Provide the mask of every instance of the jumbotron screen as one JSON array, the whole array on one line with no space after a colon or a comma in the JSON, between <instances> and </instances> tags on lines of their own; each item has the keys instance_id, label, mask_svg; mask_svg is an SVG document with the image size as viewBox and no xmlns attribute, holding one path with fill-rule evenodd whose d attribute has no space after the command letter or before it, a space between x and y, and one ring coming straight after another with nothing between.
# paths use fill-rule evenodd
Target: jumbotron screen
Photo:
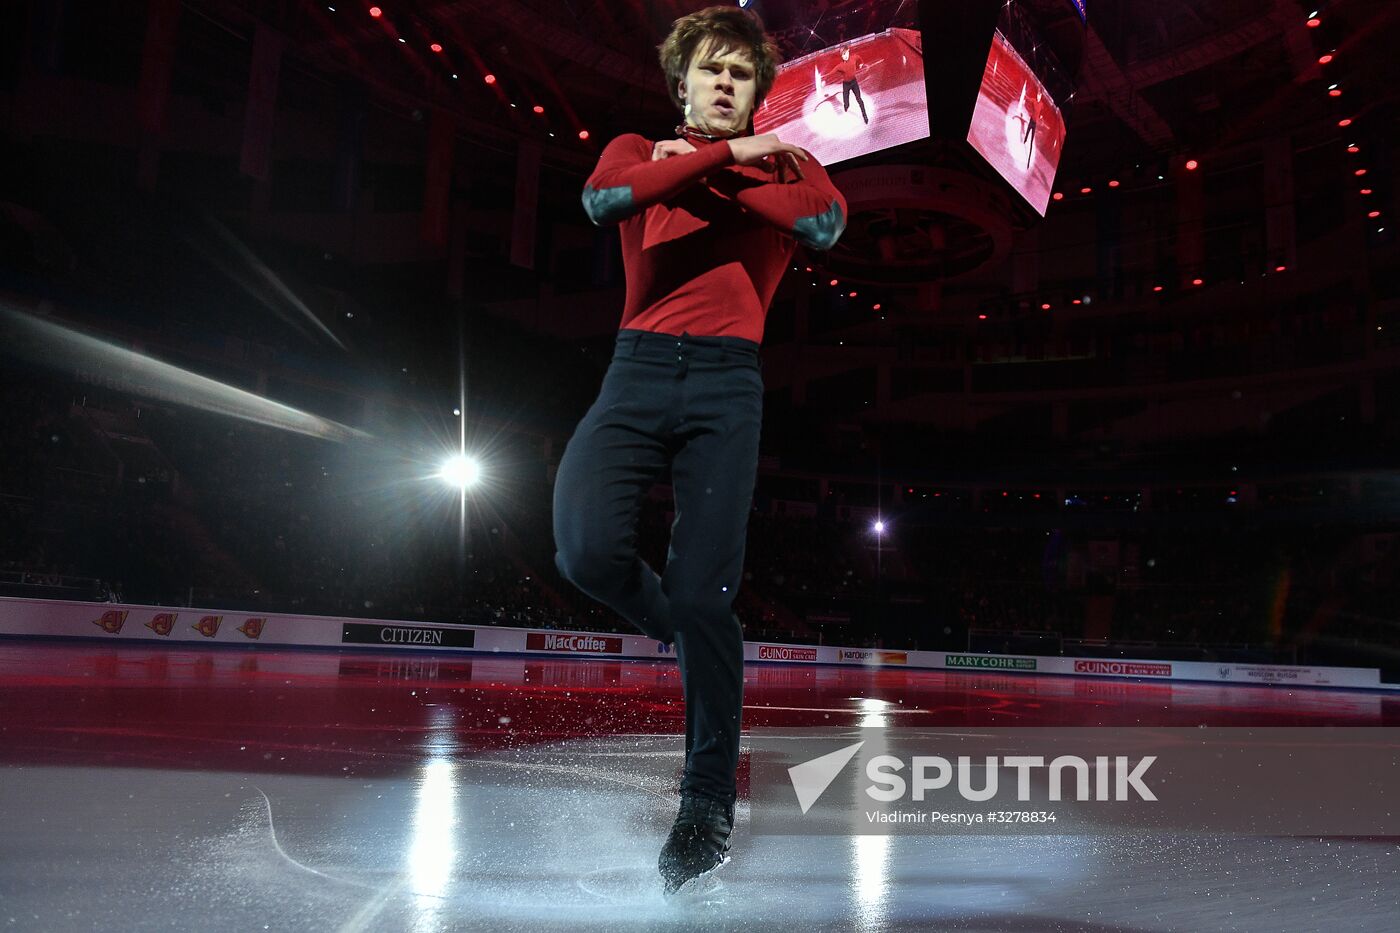
<instances>
[{"instance_id":1,"label":"jumbotron screen","mask_svg":"<svg viewBox=\"0 0 1400 933\"><path fill-rule=\"evenodd\" d=\"M1022 58L998 29L994 34L968 134L966 139L1008 183L1042 216L1046 212L1065 139L1065 126L1058 106Z\"/></svg>"},{"instance_id":2,"label":"jumbotron screen","mask_svg":"<svg viewBox=\"0 0 1400 933\"><path fill-rule=\"evenodd\" d=\"M920 32L906 28L893 28L824 47L784 63L754 120L755 134L771 133L810 152L825 166L929 137L930 131Z\"/></svg>"}]
</instances>

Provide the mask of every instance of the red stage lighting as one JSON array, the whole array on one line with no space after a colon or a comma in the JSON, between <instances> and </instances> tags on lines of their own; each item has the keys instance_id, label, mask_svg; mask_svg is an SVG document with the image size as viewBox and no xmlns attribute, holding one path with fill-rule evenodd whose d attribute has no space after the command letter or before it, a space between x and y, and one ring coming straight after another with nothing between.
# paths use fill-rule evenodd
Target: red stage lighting
<instances>
[{"instance_id":1,"label":"red stage lighting","mask_svg":"<svg viewBox=\"0 0 1400 933\"><path fill-rule=\"evenodd\" d=\"M1306 25L1310 28L1316 28L1321 25L1321 21L1318 17L1313 17L1306 20Z\"/></svg>"},{"instance_id":2,"label":"red stage lighting","mask_svg":"<svg viewBox=\"0 0 1400 933\"><path fill-rule=\"evenodd\" d=\"M831 280L830 280L829 284L834 287L838 284L838 280L837 279L833 279Z\"/></svg>"},{"instance_id":3,"label":"red stage lighting","mask_svg":"<svg viewBox=\"0 0 1400 933\"><path fill-rule=\"evenodd\" d=\"M377 6L371 6L368 11L370 16L374 18L378 18L382 16L382 9Z\"/></svg>"},{"instance_id":4,"label":"red stage lighting","mask_svg":"<svg viewBox=\"0 0 1400 933\"><path fill-rule=\"evenodd\" d=\"M1354 171L1354 175L1357 177L1361 177L1367 174L1367 169L1361 168Z\"/></svg>"},{"instance_id":5,"label":"red stage lighting","mask_svg":"<svg viewBox=\"0 0 1400 933\"><path fill-rule=\"evenodd\" d=\"M440 44L435 42L430 45L430 50L435 53L441 53L443 50L443 46Z\"/></svg>"},{"instance_id":6,"label":"red stage lighting","mask_svg":"<svg viewBox=\"0 0 1400 933\"><path fill-rule=\"evenodd\" d=\"M1193 159L1185 161L1185 168L1189 171L1193 171L1197 169L1199 164L1197 160Z\"/></svg>"},{"instance_id":7,"label":"red stage lighting","mask_svg":"<svg viewBox=\"0 0 1400 933\"><path fill-rule=\"evenodd\" d=\"M1368 217L1372 219L1378 218L1381 214L1381 212L1377 210L1373 210L1368 213Z\"/></svg>"},{"instance_id":8,"label":"red stage lighting","mask_svg":"<svg viewBox=\"0 0 1400 933\"><path fill-rule=\"evenodd\" d=\"M1334 56L1329 53L1323 55L1319 57L1318 62L1320 65L1324 65L1328 64L1333 60Z\"/></svg>"},{"instance_id":9,"label":"red stage lighting","mask_svg":"<svg viewBox=\"0 0 1400 933\"><path fill-rule=\"evenodd\" d=\"M1086 195L1091 193L1092 189L1091 187L1083 187L1080 189L1080 193Z\"/></svg>"},{"instance_id":10,"label":"red stage lighting","mask_svg":"<svg viewBox=\"0 0 1400 933\"><path fill-rule=\"evenodd\" d=\"M1062 192L1056 191L1052 196L1053 200L1059 201L1063 199L1064 196Z\"/></svg>"},{"instance_id":11,"label":"red stage lighting","mask_svg":"<svg viewBox=\"0 0 1400 933\"><path fill-rule=\"evenodd\" d=\"M489 85L494 85L497 80L495 74L486 74L484 77L484 82Z\"/></svg>"},{"instance_id":12,"label":"red stage lighting","mask_svg":"<svg viewBox=\"0 0 1400 933\"><path fill-rule=\"evenodd\" d=\"M985 320L987 319L987 315L985 314L979 314L978 317L979 320Z\"/></svg>"},{"instance_id":13,"label":"red stage lighting","mask_svg":"<svg viewBox=\"0 0 1400 933\"><path fill-rule=\"evenodd\" d=\"M1328 91L1329 96L1336 97L1340 97L1342 94L1342 90L1339 88L1333 88Z\"/></svg>"},{"instance_id":14,"label":"red stage lighting","mask_svg":"<svg viewBox=\"0 0 1400 933\"><path fill-rule=\"evenodd\" d=\"M1041 310L1049 310L1051 307L1051 303L1041 303Z\"/></svg>"},{"instance_id":15,"label":"red stage lighting","mask_svg":"<svg viewBox=\"0 0 1400 933\"><path fill-rule=\"evenodd\" d=\"M1275 271L1280 273L1286 271L1287 268L1286 265L1279 265L1275 267Z\"/></svg>"},{"instance_id":16,"label":"red stage lighting","mask_svg":"<svg viewBox=\"0 0 1400 933\"><path fill-rule=\"evenodd\" d=\"M1360 194L1364 196L1368 196L1372 194L1372 189L1368 188L1360 189Z\"/></svg>"},{"instance_id":17,"label":"red stage lighting","mask_svg":"<svg viewBox=\"0 0 1400 933\"><path fill-rule=\"evenodd\" d=\"M590 135L589 131L585 129L579 131L578 136L581 140L585 140L589 139Z\"/></svg>"},{"instance_id":18,"label":"red stage lighting","mask_svg":"<svg viewBox=\"0 0 1400 933\"><path fill-rule=\"evenodd\" d=\"M1159 293L1164 290L1162 285L1155 285L1152 289L1154 293Z\"/></svg>"},{"instance_id":19,"label":"red stage lighting","mask_svg":"<svg viewBox=\"0 0 1400 933\"><path fill-rule=\"evenodd\" d=\"M1203 279L1199 278L1194 278L1191 283L1195 286L1199 286L1203 284Z\"/></svg>"},{"instance_id":20,"label":"red stage lighting","mask_svg":"<svg viewBox=\"0 0 1400 933\"><path fill-rule=\"evenodd\" d=\"M854 291L853 291L848 294L848 298L853 298L858 297L858 293Z\"/></svg>"},{"instance_id":21,"label":"red stage lighting","mask_svg":"<svg viewBox=\"0 0 1400 933\"><path fill-rule=\"evenodd\" d=\"M872 306L872 310L877 311L881 310L882 305L880 303L876 303Z\"/></svg>"},{"instance_id":22,"label":"red stage lighting","mask_svg":"<svg viewBox=\"0 0 1400 933\"><path fill-rule=\"evenodd\" d=\"M1120 183L1117 179L1108 181L1108 186L1111 188L1116 188L1120 186Z\"/></svg>"},{"instance_id":23,"label":"red stage lighting","mask_svg":"<svg viewBox=\"0 0 1400 933\"><path fill-rule=\"evenodd\" d=\"M1352 144L1347 147L1347 151L1350 153L1359 153L1359 146Z\"/></svg>"},{"instance_id":24,"label":"red stage lighting","mask_svg":"<svg viewBox=\"0 0 1400 933\"><path fill-rule=\"evenodd\" d=\"M1338 121L1338 126L1344 128L1350 126L1352 122L1351 118L1344 118Z\"/></svg>"},{"instance_id":25,"label":"red stage lighting","mask_svg":"<svg viewBox=\"0 0 1400 933\"><path fill-rule=\"evenodd\" d=\"M544 106L536 104L532 109L534 113L539 114L544 114Z\"/></svg>"}]
</instances>

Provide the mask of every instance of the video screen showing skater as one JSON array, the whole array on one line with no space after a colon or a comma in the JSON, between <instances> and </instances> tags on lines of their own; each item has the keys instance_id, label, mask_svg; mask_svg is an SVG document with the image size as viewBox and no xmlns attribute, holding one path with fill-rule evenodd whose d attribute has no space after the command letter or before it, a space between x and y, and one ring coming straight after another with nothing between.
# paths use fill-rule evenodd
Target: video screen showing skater
<instances>
[{"instance_id":1,"label":"video screen showing skater","mask_svg":"<svg viewBox=\"0 0 1400 933\"><path fill-rule=\"evenodd\" d=\"M783 140L804 148L825 166L929 137L930 131L920 32L910 28L892 27L883 31L837 42L784 62L774 84L754 118L755 134L776 133Z\"/></svg>"},{"instance_id":2,"label":"video screen showing skater","mask_svg":"<svg viewBox=\"0 0 1400 933\"><path fill-rule=\"evenodd\" d=\"M1039 214L1045 215L1065 140L1065 125L1058 107L1044 86L1001 32L994 33L967 140L998 173L1020 193Z\"/></svg>"}]
</instances>

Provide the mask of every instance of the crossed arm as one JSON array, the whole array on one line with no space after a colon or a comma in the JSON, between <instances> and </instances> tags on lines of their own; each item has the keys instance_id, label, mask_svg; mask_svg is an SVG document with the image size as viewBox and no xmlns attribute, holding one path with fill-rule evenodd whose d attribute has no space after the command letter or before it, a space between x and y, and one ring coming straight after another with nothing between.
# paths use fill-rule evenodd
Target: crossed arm
<instances>
[{"instance_id":1,"label":"crossed arm","mask_svg":"<svg viewBox=\"0 0 1400 933\"><path fill-rule=\"evenodd\" d=\"M778 175L786 181L762 182L732 173L719 174L719 170L737 161L729 141L720 141L694 151L655 157L651 145L639 135L625 135L609 143L583 191L583 207L595 225L615 224L670 197L706 177L713 176L715 188L761 218L812 249L829 250L845 228L847 205L821 166L797 148L773 142L782 149L775 153L780 160L793 156ZM754 149L753 141L741 144Z\"/></svg>"}]
</instances>

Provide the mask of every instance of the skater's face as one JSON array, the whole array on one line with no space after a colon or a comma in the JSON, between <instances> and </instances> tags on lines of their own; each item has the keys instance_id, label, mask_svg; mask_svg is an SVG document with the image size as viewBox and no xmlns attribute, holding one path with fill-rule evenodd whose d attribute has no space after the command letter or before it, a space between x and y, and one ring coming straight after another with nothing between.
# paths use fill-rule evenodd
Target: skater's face
<instances>
[{"instance_id":1,"label":"skater's face","mask_svg":"<svg viewBox=\"0 0 1400 933\"><path fill-rule=\"evenodd\" d=\"M728 136L743 132L749 125L756 95L756 76L751 57L735 48L727 48L720 42L711 40L697 47L679 91L681 97L689 106L687 123L704 133Z\"/></svg>"},{"instance_id":2,"label":"skater's face","mask_svg":"<svg viewBox=\"0 0 1400 933\"><path fill-rule=\"evenodd\" d=\"M849 48L841 48L841 57L843 61L848 60L850 53Z\"/></svg>"}]
</instances>

